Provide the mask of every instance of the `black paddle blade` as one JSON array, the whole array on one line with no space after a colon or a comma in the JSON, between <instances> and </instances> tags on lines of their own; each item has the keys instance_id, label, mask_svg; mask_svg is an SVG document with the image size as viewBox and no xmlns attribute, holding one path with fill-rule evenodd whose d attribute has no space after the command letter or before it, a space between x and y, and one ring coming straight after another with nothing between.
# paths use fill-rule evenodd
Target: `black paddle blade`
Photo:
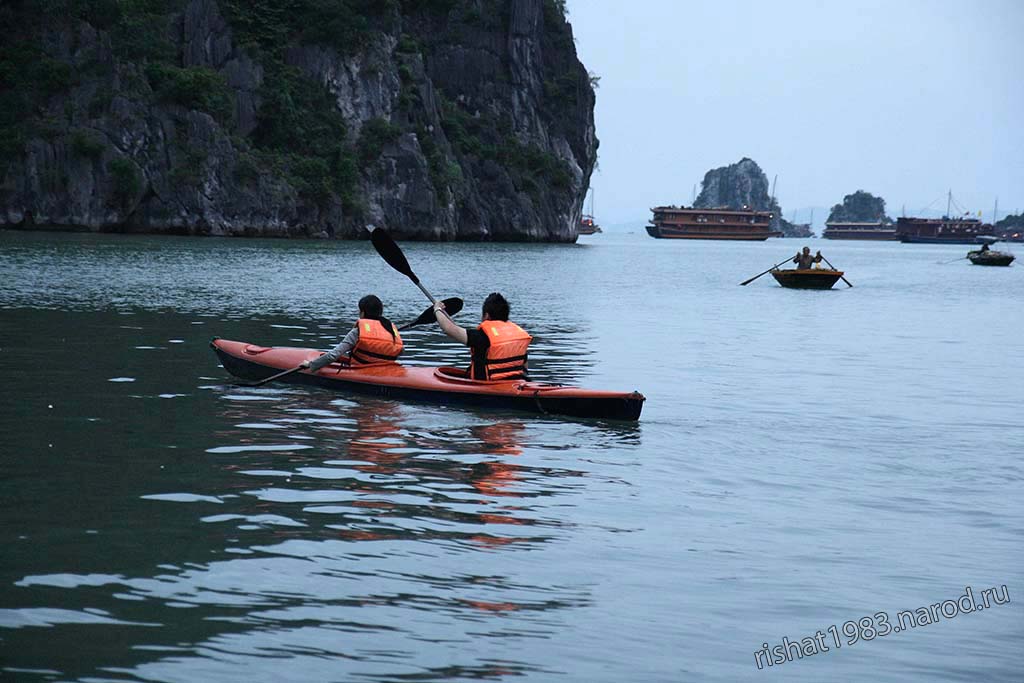
<instances>
[{"instance_id":1,"label":"black paddle blade","mask_svg":"<svg viewBox=\"0 0 1024 683\"><path fill-rule=\"evenodd\" d=\"M404 254L386 230L378 227L371 230L371 241L378 254L394 269L410 278L414 283L418 283L418 279L412 270Z\"/></svg>"},{"instance_id":2,"label":"black paddle blade","mask_svg":"<svg viewBox=\"0 0 1024 683\"><path fill-rule=\"evenodd\" d=\"M415 326L432 323L436 321L436 317L434 313L433 305L424 311L416 320L400 327L399 330L403 331ZM447 314L452 317L462 310L464 302L461 298L454 297L443 300Z\"/></svg>"}]
</instances>

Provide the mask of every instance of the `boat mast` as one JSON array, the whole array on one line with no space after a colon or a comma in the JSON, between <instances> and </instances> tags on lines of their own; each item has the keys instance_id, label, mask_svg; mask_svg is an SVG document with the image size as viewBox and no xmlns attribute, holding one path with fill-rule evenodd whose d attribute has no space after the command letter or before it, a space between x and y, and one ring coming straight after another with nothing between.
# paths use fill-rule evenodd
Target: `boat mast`
<instances>
[{"instance_id":1,"label":"boat mast","mask_svg":"<svg viewBox=\"0 0 1024 683\"><path fill-rule=\"evenodd\" d=\"M695 205L696 198L697 194L696 185L695 183L693 186L693 192L691 206Z\"/></svg>"},{"instance_id":2,"label":"boat mast","mask_svg":"<svg viewBox=\"0 0 1024 683\"><path fill-rule=\"evenodd\" d=\"M996 197L994 206L992 222L993 227L998 220L998 197Z\"/></svg>"},{"instance_id":3,"label":"boat mast","mask_svg":"<svg viewBox=\"0 0 1024 683\"><path fill-rule=\"evenodd\" d=\"M951 219L951 214L950 214L952 198L951 193L951 187L948 192L947 207L946 215L946 219Z\"/></svg>"}]
</instances>

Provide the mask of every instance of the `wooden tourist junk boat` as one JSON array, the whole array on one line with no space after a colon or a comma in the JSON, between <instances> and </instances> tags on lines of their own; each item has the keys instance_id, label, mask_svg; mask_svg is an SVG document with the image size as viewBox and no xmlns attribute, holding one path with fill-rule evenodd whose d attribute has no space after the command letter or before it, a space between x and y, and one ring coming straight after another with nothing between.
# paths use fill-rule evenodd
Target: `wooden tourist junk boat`
<instances>
[{"instance_id":1,"label":"wooden tourist junk boat","mask_svg":"<svg viewBox=\"0 0 1024 683\"><path fill-rule=\"evenodd\" d=\"M954 201L951 190L947 194L947 207L945 215L941 218L898 217L896 227L898 239L904 243L949 244L975 244L986 240L982 239L991 234L993 226L982 223L979 218L971 218L966 211L958 217L952 215L952 209L956 208L962 212L964 208Z\"/></svg>"},{"instance_id":2,"label":"wooden tourist junk boat","mask_svg":"<svg viewBox=\"0 0 1024 683\"><path fill-rule=\"evenodd\" d=\"M899 240L904 243L953 244L977 244L977 237L991 233L992 227L975 218L952 218L946 217L938 219L901 217L897 219L896 232Z\"/></svg>"},{"instance_id":3,"label":"wooden tourist junk boat","mask_svg":"<svg viewBox=\"0 0 1024 683\"><path fill-rule=\"evenodd\" d=\"M974 265L991 266L1008 266L1015 260L1015 256L1009 253L992 250L975 250L969 252L966 258Z\"/></svg>"},{"instance_id":4,"label":"wooden tourist junk boat","mask_svg":"<svg viewBox=\"0 0 1024 683\"><path fill-rule=\"evenodd\" d=\"M704 209L670 206L652 207L653 218L646 228L649 235L654 238L747 241L763 241L771 237L779 237L783 233L771 230L770 225L774 215L768 211L738 210L726 208Z\"/></svg>"},{"instance_id":5,"label":"wooden tourist junk boat","mask_svg":"<svg viewBox=\"0 0 1024 683\"><path fill-rule=\"evenodd\" d=\"M578 235L591 235L602 232L602 229L596 223L592 215L583 214L577 230Z\"/></svg>"},{"instance_id":6,"label":"wooden tourist junk boat","mask_svg":"<svg viewBox=\"0 0 1024 683\"><path fill-rule=\"evenodd\" d=\"M782 287L800 289L816 289L823 290L830 289L844 275L843 271L812 268L810 269L775 269L770 272L776 280Z\"/></svg>"},{"instance_id":7,"label":"wooden tourist junk boat","mask_svg":"<svg viewBox=\"0 0 1024 683\"><path fill-rule=\"evenodd\" d=\"M603 231L594 219L594 197L595 193L592 188L590 191L590 207L588 212L582 214L580 222L577 231L578 235L592 235Z\"/></svg>"},{"instance_id":8,"label":"wooden tourist junk boat","mask_svg":"<svg viewBox=\"0 0 1024 683\"><path fill-rule=\"evenodd\" d=\"M876 220L875 222L827 222L826 227L822 234L824 239L853 240L898 241L896 226Z\"/></svg>"}]
</instances>

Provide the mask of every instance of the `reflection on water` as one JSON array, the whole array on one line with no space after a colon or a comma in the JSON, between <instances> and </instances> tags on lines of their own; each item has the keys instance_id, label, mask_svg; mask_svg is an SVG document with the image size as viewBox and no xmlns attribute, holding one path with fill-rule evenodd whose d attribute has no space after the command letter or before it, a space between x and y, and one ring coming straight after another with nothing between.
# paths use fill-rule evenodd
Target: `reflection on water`
<instances>
[{"instance_id":1,"label":"reflection on water","mask_svg":"<svg viewBox=\"0 0 1024 683\"><path fill-rule=\"evenodd\" d=\"M579 496L584 471L541 464L535 454L561 423L483 422L473 413L413 408L382 400L353 401L320 391L201 384L210 430L186 469L200 468L202 477L150 474L146 492L128 504L129 515L175 526L177 562L113 573L35 573L19 577L13 605L34 601L53 606L0 608L0 626L10 630L9 642L34 643L33 629L96 626L149 629L145 647L119 653L116 647L99 648L89 660L121 663L113 671L120 677L163 680L196 675L231 677L231 668L251 657L270 658L259 675L268 681L300 665L304 680L337 680L342 671L370 680L494 679L547 669L510 655L491 662L468 651L456 663L437 668L408 662L425 644L468 643L484 638L524 642L557 634L561 612L585 607L591 601L586 588L572 583L523 583L507 570L509 553L525 552L570 533L574 524L564 511L567 497ZM57 669L71 675L87 674L68 656ZM457 570L450 565L451 556L476 557ZM504 560L490 560L479 553L500 553ZM29 650L13 660L35 661ZM512 617L516 623L490 623Z\"/></svg>"},{"instance_id":2,"label":"reflection on water","mask_svg":"<svg viewBox=\"0 0 1024 683\"><path fill-rule=\"evenodd\" d=\"M528 435L525 423L500 422L439 429L419 428L408 424L407 410L395 402L318 399L299 393L281 393L278 400L239 410L233 395L225 396L224 422L250 420L218 432L217 439L238 445L212 448L210 452L272 451L272 462L225 465L246 475L274 481L274 486L243 492L261 502L290 503L299 510L287 518L307 530L325 527L337 531L338 537L350 540L422 540L469 541L491 545L526 544L546 541L542 528L563 526L560 520L536 518L523 514L530 507L501 499L542 497L561 487L557 479L581 476L579 472L524 466L514 460L524 452L520 442ZM535 535L508 534L509 527L538 527ZM285 434L297 441L291 446L279 442ZM306 531L287 530L290 535L303 535Z\"/></svg>"}]
</instances>

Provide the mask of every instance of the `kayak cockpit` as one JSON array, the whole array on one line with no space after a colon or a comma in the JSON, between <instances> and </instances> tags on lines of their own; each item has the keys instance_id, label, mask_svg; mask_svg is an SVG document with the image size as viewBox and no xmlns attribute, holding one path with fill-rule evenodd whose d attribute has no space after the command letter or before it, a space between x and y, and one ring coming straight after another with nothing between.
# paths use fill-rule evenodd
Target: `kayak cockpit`
<instances>
[{"instance_id":1,"label":"kayak cockpit","mask_svg":"<svg viewBox=\"0 0 1024 683\"><path fill-rule=\"evenodd\" d=\"M494 387L506 389L510 388L516 391L538 392L563 388L565 385L555 383L537 382L521 379L523 378L489 381L491 380L479 380L470 378L468 371L459 368L449 367L440 367L434 369L434 377L442 382L464 386Z\"/></svg>"}]
</instances>

